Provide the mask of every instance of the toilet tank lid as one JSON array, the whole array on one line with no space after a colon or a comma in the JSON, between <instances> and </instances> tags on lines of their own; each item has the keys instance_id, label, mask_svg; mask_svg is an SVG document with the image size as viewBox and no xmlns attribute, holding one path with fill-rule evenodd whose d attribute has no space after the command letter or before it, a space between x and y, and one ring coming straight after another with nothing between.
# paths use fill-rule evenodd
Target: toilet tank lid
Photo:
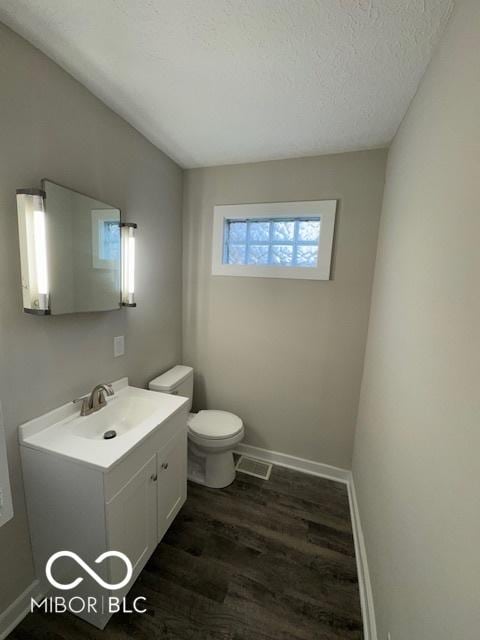
<instances>
[{"instance_id":1,"label":"toilet tank lid","mask_svg":"<svg viewBox=\"0 0 480 640\"><path fill-rule=\"evenodd\" d=\"M149 389L151 390L165 392L170 392L192 375L193 375L193 371L192 367L181 365L177 365L149 382Z\"/></svg>"}]
</instances>

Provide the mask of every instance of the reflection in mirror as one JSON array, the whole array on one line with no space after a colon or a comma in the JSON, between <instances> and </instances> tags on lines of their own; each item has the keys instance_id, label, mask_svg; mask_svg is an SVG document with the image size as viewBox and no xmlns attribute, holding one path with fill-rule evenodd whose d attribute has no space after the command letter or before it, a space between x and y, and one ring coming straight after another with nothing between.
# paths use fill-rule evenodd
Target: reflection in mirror
<instances>
[{"instance_id":1,"label":"reflection in mirror","mask_svg":"<svg viewBox=\"0 0 480 640\"><path fill-rule=\"evenodd\" d=\"M49 262L50 298L51 314L98 311L118 309L120 305L120 210L102 202L44 179L43 188L46 194L46 227Z\"/></svg>"}]
</instances>

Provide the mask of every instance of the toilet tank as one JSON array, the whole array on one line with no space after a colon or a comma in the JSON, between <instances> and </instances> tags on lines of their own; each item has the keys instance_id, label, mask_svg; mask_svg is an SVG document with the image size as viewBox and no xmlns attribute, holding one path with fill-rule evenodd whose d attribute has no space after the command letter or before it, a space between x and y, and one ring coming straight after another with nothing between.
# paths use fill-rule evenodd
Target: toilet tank
<instances>
[{"instance_id":1,"label":"toilet tank","mask_svg":"<svg viewBox=\"0 0 480 640\"><path fill-rule=\"evenodd\" d=\"M183 396L189 399L188 411L191 411L193 395L193 368L182 365L177 365L149 382L149 390Z\"/></svg>"}]
</instances>

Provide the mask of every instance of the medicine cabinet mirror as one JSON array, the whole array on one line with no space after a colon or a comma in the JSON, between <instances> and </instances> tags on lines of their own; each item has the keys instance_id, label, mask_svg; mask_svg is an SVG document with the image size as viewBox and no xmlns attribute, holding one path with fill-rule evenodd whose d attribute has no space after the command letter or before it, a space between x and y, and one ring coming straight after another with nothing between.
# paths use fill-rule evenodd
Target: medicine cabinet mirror
<instances>
[{"instance_id":1,"label":"medicine cabinet mirror","mask_svg":"<svg viewBox=\"0 0 480 640\"><path fill-rule=\"evenodd\" d=\"M127 306L134 306L133 295L133 239L135 224L121 223L121 214L118 208L48 180L43 179L41 189L17 189L17 196L24 310L29 313L48 315L112 310L117 309L126 301ZM122 265L126 265L129 274L122 274ZM126 282L129 291L122 292L122 284ZM125 231L129 240L121 242ZM130 249L132 256L124 255Z\"/></svg>"}]
</instances>

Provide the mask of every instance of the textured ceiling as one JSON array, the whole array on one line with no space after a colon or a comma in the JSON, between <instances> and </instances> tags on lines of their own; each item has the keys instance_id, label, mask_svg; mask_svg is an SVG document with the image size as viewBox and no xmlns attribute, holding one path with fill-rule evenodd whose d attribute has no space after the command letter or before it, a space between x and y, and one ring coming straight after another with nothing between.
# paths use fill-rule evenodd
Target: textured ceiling
<instances>
[{"instance_id":1,"label":"textured ceiling","mask_svg":"<svg viewBox=\"0 0 480 640\"><path fill-rule=\"evenodd\" d=\"M153 142L184 167L201 166L330 153L388 145L408 107L452 8L450 0L0 0L0 19L47 54Z\"/></svg>"}]
</instances>

